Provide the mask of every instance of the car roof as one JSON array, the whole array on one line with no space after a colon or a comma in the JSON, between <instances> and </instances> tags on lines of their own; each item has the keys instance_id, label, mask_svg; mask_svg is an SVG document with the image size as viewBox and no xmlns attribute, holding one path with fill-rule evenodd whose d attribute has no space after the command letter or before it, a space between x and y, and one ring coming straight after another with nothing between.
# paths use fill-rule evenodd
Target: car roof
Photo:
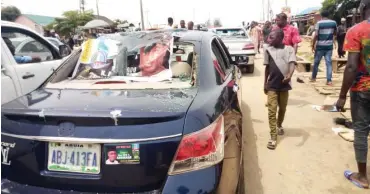
<instances>
[{"instance_id":1,"label":"car roof","mask_svg":"<svg viewBox=\"0 0 370 194\"><path fill-rule=\"evenodd\" d=\"M204 36L215 36L214 33L209 32L205 31L190 30L180 29L163 29L159 30L147 31L142 31L134 32L127 34L121 34L123 35L112 33L114 34L105 34L108 36L116 37L117 39L117 36L127 37L128 36L135 36L140 34L147 35L154 33L159 33L164 32L164 33L168 31L175 33L175 34L172 35L175 36L180 37L180 41L200 41L202 40Z\"/></svg>"},{"instance_id":2,"label":"car roof","mask_svg":"<svg viewBox=\"0 0 370 194\"><path fill-rule=\"evenodd\" d=\"M20 28L25 30L32 31L36 33L36 32L29 28L27 26L12 22L1 20L1 26L12 27Z\"/></svg>"},{"instance_id":3,"label":"car roof","mask_svg":"<svg viewBox=\"0 0 370 194\"><path fill-rule=\"evenodd\" d=\"M209 28L212 29L217 29L215 30L220 29L220 30L227 29L243 29L243 27L218 27L214 28Z\"/></svg>"}]
</instances>

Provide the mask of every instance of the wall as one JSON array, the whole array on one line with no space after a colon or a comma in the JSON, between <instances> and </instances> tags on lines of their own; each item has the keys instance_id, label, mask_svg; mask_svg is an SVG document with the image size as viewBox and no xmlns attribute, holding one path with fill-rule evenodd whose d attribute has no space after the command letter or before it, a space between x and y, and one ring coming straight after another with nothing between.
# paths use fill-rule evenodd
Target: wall
<instances>
[{"instance_id":1,"label":"wall","mask_svg":"<svg viewBox=\"0 0 370 194\"><path fill-rule=\"evenodd\" d=\"M13 22L24 25L33 30L37 32L42 35L44 34L44 31L42 26L37 24L28 18L24 16L20 16Z\"/></svg>"}]
</instances>

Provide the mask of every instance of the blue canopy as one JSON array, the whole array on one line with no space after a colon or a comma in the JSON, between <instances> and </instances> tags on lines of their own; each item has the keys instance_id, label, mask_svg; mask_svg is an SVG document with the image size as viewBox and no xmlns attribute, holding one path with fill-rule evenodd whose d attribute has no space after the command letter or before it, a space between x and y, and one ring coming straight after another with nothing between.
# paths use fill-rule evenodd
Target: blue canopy
<instances>
[{"instance_id":1,"label":"blue canopy","mask_svg":"<svg viewBox=\"0 0 370 194\"><path fill-rule=\"evenodd\" d=\"M319 11L321 8L322 7L311 7L309 8L308 8L304 10L297 14L298 15L304 15L309 14L315 11Z\"/></svg>"}]
</instances>

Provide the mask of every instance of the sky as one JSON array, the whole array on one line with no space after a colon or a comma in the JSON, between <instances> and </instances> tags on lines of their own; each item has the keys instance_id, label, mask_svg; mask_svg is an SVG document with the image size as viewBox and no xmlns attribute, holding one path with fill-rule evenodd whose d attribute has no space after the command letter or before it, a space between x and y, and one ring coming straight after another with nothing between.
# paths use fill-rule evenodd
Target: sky
<instances>
[{"instance_id":1,"label":"sky","mask_svg":"<svg viewBox=\"0 0 370 194\"><path fill-rule=\"evenodd\" d=\"M176 0L142 0L143 5L145 25L163 24L167 23L167 17L173 17L177 24L182 18L186 21L192 20L196 23L204 23L209 18L219 18L224 26L240 25L242 21L248 22L254 20L258 21L262 20L262 0ZM99 14L107 17L111 19L118 19L127 20L135 24L140 23L140 5L139 0L86 0L85 10L93 10L96 15L96 1L98 1L99 9ZM32 14L49 16L60 17L64 11L79 9L79 0L2 0L3 5L13 5L17 7L25 14ZM291 8L293 14L298 13L306 8L320 6L323 0L287 0L288 4ZM285 0L270 0L272 9L274 14L279 13L281 9L285 4ZM266 5L268 0L264 0Z\"/></svg>"}]
</instances>

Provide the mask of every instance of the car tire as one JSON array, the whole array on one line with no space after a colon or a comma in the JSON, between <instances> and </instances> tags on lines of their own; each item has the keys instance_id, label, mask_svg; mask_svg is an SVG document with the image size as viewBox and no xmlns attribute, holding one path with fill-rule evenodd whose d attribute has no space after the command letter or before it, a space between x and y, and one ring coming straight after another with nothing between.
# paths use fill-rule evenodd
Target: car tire
<instances>
[{"instance_id":1,"label":"car tire","mask_svg":"<svg viewBox=\"0 0 370 194\"><path fill-rule=\"evenodd\" d=\"M247 68L247 73L249 73L253 74L254 72L254 65L252 65Z\"/></svg>"},{"instance_id":2,"label":"car tire","mask_svg":"<svg viewBox=\"0 0 370 194\"><path fill-rule=\"evenodd\" d=\"M240 70L242 74L246 74L248 72L248 68L247 67L244 67L240 68Z\"/></svg>"},{"instance_id":3,"label":"car tire","mask_svg":"<svg viewBox=\"0 0 370 194\"><path fill-rule=\"evenodd\" d=\"M242 160L241 165L240 169L241 168L242 169L239 175L239 179L237 188L236 193L237 194L245 194L245 186L244 171L244 164L243 155L241 159Z\"/></svg>"},{"instance_id":4,"label":"car tire","mask_svg":"<svg viewBox=\"0 0 370 194\"><path fill-rule=\"evenodd\" d=\"M242 123L242 119L241 117L239 125L240 131L240 137L239 141L240 145L240 156L241 156L240 160L240 165L239 169L241 169L240 172L239 177L238 184L236 192L236 194L245 194L245 182L244 171L245 173L244 166L243 148L243 132Z\"/></svg>"}]
</instances>

